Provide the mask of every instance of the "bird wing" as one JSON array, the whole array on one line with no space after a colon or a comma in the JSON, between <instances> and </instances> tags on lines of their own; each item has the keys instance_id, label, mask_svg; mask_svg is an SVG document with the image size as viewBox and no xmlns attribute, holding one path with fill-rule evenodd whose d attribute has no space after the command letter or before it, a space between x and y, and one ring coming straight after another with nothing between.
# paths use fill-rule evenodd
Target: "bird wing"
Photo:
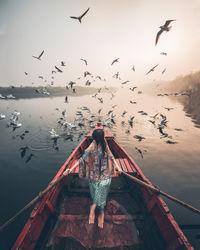
<instances>
[{"instance_id":1,"label":"bird wing","mask_svg":"<svg viewBox=\"0 0 200 250\"><path fill-rule=\"evenodd\" d=\"M151 69L152 70L153 70L160 64L158 64Z\"/></svg>"},{"instance_id":2,"label":"bird wing","mask_svg":"<svg viewBox=\"0 0 200 250\"><path fill-rule=\"evenodd\" d=\"M175 20L166 20L165 24L163 25L166 27L173 21L177 21Z\"/></svg>"},{"instance_id":3,"label":"bird wing","mask_svg":"<svg viewBox=\"0 0 200 250\"><path fill-rule=\"evenodd\" d=\"M90 8L88 8L80 17L80 19L84 18L82 17L85 16L87 12L88 12Z\"/></svg>"},{"instance_id":4,"label":"bird wing","mask_svg":"<svg viewBox=\"0 0 200 250\"><path fill-rule=\"evenodd\" d=\"M60 72L61 72L63 71L59 69L59 68L55 66L56 69Z\"/></svg>"},{"instance_id":5,"label":"bird wing","mask_svg":"<svg viewBox=\"0 0 200 250\"><path fill-rule=\"evenodd\" d=\"M156 38L155 45L157 45L157 43L161 34L163 31L164 30L161 30L157 33Z\"/></svg>"},{"instance_id":6,"label":"bird wing","mask_svg":"<svg viewBox=\"0 0 200 250\"><path fill-rule=\"evenodd\" d=\"M112 66L114 64L115 60L113 60L111 64Z\"/></svg>"},{"instance_id":7,"label":"bird wing","mask_svg":"<svg viewBox=\"0 0 200 250\"><path fill-rule=\"evenodd\" d=\"M80 60L84 61L87 66L87 61L86 60L81 58Z\"/></svg>"},{"instance_id":8,"label":"bird wing","mask_svg":"<svg viewBox=\"0 0 200 250\"><path fill-rule=\"evenodd\" d=\"M152 70L151 68L146 74L146 75L150 73Z\"/></svg>"},{"instance_id":9,"label":"bird wing","mask_svg":"<svg viewBox=\"0 0 200 250\"><path fill-rule=\"evenodd\" d=\"M78 17L70 16L70 18L74 19L78 19Z\"/></svg>"},{"instance_id":10,"label":"bird wing","mask_svg":"<svg viewBox=\"0 0 200 250\"><path fill-rule=\"evenodd\" d=\"M116 62L118 62L119 58L116 59L115 58L111 64L112 65Z\"/></svg>"},{"instance_id":11,"label":"bird wing","mask_svg":"<svg viewBox=\"0 0 200 250\"><path fill-rule=\"evenodd\" d=\"M40 59L44 52L44 49L39 56L38 59Z\"/></svg>"}]
</instances>

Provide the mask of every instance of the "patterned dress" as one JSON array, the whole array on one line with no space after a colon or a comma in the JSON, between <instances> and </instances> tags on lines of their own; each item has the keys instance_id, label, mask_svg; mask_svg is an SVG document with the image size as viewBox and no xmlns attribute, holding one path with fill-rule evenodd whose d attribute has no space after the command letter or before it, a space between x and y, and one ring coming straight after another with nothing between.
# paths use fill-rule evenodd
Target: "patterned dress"
<instances>
[{"instance_id":1,"label":"patterned dress","mask_svg":"<svg viewBox=\"0 0 200 250\"><path fill-rule=\"evenodd\" d=\"M98 150L96 142L92 142L90 146L86 149L84 154L79 161L79 176L82 178L86 177L89 181L89 184L90 192L93 202L93 204L95 204L103 211L106 204L106 201L109 189L111 183L111 179L114 173L114 171L113 156L107 152L110 152L108 151L104 152L104 156L102 150L103 149Z\"/></svg>"}]
</instances>

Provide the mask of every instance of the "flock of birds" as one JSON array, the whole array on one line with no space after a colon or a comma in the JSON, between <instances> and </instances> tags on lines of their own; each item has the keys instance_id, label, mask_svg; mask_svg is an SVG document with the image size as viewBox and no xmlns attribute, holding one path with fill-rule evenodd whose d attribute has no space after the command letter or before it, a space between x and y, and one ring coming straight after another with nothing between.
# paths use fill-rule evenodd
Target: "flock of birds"
<instances>
[{"instance_id":1,"label":"flock of birds","mask_svg":"<svg viewBox=\"0 0 200 250\"><path fill-rule=\"evenodd\" d=\"M62 137L65 140L69 140L73 141L73 131L77 132L77 128L94 128L97 121L101 120L103 126L111 128L118 123L119 114L115 113L115 109L118 104L115 104L107 111L105 115L101 115L103 107L97 110L96 113L92 113L89 107L84 106L77 109L74 120L71 122L67 121L66 116L66 109L61 112L61 116L57 121L58 126L64 130L59 134L54 127L49 132L49 136L53 141L53 147L58 151L57 140ZM149 122L159 131L161 138L166 138L166 143L171 144L176 144L177 142L172 140L172 136L168 135L165 131L168 121L167 116L161 113L156 113L155 115L151 116L146 120ZM135 115L130 115L128 119L127 115L128 111L124 110L120 115L122 119L121 123L122 127L127 126L125 133L130 135L132 127L134 127ZM89 87L94 80L107 81L100 76L95 76L88 71L85 71L82 78L86 80L85 85ZM11 116L8 127L12 126L13 130L22 126L18 118L20 114L18 111L14 111ZM162 33L170 31L171 28L170 23L176 20L166 20L165 24L159 27L160 29L156 36L155 44L156 46ZM55 65L51 72L52 74L51 86L54 84L54 74L64 72L61 68L66 66L65 62L61 60L60 66ZM97 99L102 106L105 103L102 95L101 95L103 88L99 88L95 94L90 97ZM71 90L76 94L76 82L71 81L66 84L66 90ZM119 71L111 77L121 81L121 85L125 85L131 82L128 80L122 81ZM90 8L88 8L81 16L70 16L70 18L77 20L81 23L84 16L89 12ZM27 144L26 146L20 148L20 154L23 159L30 148ZM39 88L34 91L39 94L50 95L46 88L39 89ZM37 56L33 55L32 57L37 60L41 61L44 54L44 50ZM133 138L140 142L146 139L141 135L134 135ZM109 92L109 88L105 87L105 89L110 95L110 101L115 97L115 93ZM146 76L152 72L157 68L159 64L157 64L147 71ZM145 151L135 146L135 148L142 158ZM4 96L0 93L0 99L16 98L12 95ZM114 58L110 64L112 66L117 63L119 63L120 58ZM148 117L148 113L140 109L137 113ZM25 135L30 131L26 130L19 136L23 141ZM26 160L26 163L30 161L35 154L30 153ZM85 133L81 130L76 140L80 140ZM138 86L132 86L127 89L133 93ZM83 58L79 58L87 67L89 62ZM175 93L174 96L185 95L189 93L183 92ZM133 100L129 100L130 106L138 103ZM4 114L0 113L0 120L6 118ZM67 104L70 102L67 95L64 102ZM162 107L168 111L172 110L174 108ZM168 56L166 52L159 53L164 56ZM135 65L134 64L131 69L135 73ZM43 76L38 77L46 82ZM175 128L176 131L181 131L183 129ZM141 90L136 93L142 94ZM162 72L164 75L166 68ZM26 71L24 75L29 75ZM59 107L55 109L59 112ZM81 80L80 76L77 80ZM157 94L161 96L163 94Z\"/></svg>"}]
</instances>

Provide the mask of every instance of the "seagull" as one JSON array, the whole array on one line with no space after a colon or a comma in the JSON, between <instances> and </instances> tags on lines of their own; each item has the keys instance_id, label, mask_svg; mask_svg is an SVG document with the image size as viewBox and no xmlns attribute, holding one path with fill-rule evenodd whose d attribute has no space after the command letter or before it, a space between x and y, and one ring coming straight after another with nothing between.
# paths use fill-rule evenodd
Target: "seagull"
<instances>
[{"instance_id":1,"label":"seagull","mask_svg":"<svg viewBox=\"0 0 200 250\"><path fill-rule=\"evenodd\" d=\"M60 70L56 65L55 68L58 72L62 73L64 71Z\"/></svg>"},{"instance_id":2,"label":"seagull","mask_svg":"<svg viewBox=\"0 0 200 250\"><path fill-rule=\"evenodd\" d=\"M167 144L177 144L177 142L169 140L165 141Z\"/></svg>"},{"instance_id":3,"label":"seagull","mask_svg":"<svg viewBox=\"0 0 200 250\"><path fill-rule=\"evenodd\" d=\"M151 118L156 119L157 115L159 115L159 113L157 113L153 116L150 116Z\"/></svg>"},{"instance_id":4,"label":"seagull","mask_svg":"<svg viewBox=\"0 0 200 250\"><path fill-rule=\"evenodd\" d=\"M123 111L122 115L120 116L124 117L124 116L127 112L128 111Z\"/></svg>"},{"instance_id":5,"label":"seagull","mask_svg":"<svg viewBox=\"0 0 200 250\"><path fill-rule=\"evenodd\" d=\"M137 135L133 136L133 138L136 138L139 142L143 140L144 138L145 140L145 137Z\"/></svg>"},{"instance_id":6,"label":"seagull","mask_svg":"<svg viewBox=\"0 0 200 250\"><path fill-rule=\"evenodd\" d=\"M131 104L136 104L136 102L131 100L130 101Z\"/></svg>"},{"instance_id":7,"label":"seagull","mask_svg":"<svg viewBox=\"0 0 200 250\"><path fill-rule=\"evenodd\" d=\"M102 80L100 76L96 76L96 78L99 78L97 79Z\"/></svg>"},{"instance_id":8,"label":"seagull","mask_svg":"<svg viewBox=\"0 0 200 250\"><path fill-rule=\"evenodd\" d=\"M115 59L114 59L111 64L112 65L117 62L118 62L119 58Z\"/></svg>"},{"instance_id":9,"label":"seagull","mask_svg":"<svg viewBox=\"0 0 200 250\"><path fill-rule=\"evenodd\" d=\"M133 88L129 88L129 90L133 91L138 87L131 87Z\"/></svg>"},{"instance_id":10,"label":"seagull","mask_svg":"<svg viewBox=\"0 0 200 250\"><path fill-rule=\"evenodd\" d=\"M27 146L26 147L22 147L19 149L21 152L21 157L23 158L25 156L27 148L28 150L29 148Z\"/></svg>"},{"instance_id":11,"label":"seagull","mask_svg":"<svg viewBox=\"0 0 200 250\"><path fill-rule=\"evenodd\" d=\"M166 70L166 67L162 72L162 74L164 74Z\"/></svg>"},{"instance_id":12,"label":"seagull","mask_svg":"<svg viewBox=\"0 0 200 250\"><path fill-rule=\"evenodd\" d=\"M81 23L83 17L86 15L90 8L88 8L82 15L78 17L70 16L70 18L75 19L76 19Z\"/></svg>"},{"instance_id":13,"label":"seagull","mask_svg":"<svg viewBox=\"0 0 200 250\"><path fill-rule=\"evenodd\" d=\"M114 110L109 110L106 115L109 116L113 111Z\"/></svg>"},{"instance_id":14,"label":"seagull","mask_svg":"<svg viewBox=\"0 0 200 250\"><path fill-rule=\"evenodd\" d=\"M98 98L99 102L102 103L103 103L103 98Z\"/></svg>"},{"instance_id":15,"label":"seagull","mask_svg":"<svg viewBox=\"0 0 200 250\"><path fill-rule=\"evenodd\" d=\"M41 58L44 52L44 49L38 57L34 56L31 56L39 60L41 60Z\"/></svg>"},{"instance_id":16,"label":"seagull","mask_svg":"<svg viewBox=\"0 0 200 250\"><path fill-rule=\"evenodd\" d=\"M87 60L81 58L80 60L84 61L87 67L87 64L88 66Z\"/></svg>"},{"instance_id":17,"label":"seagull","mask_svg":"<svg viewBox=\"0 0 200 250\"><path fill-rule=\"evenodd\" d=\"M167 53L165 52L161 52L160 55L164 55L167 56Z\"/></svg>"},{"instance_id":18,"label":"seagull","mask_svg":"<svg viewBox=\"0 0 200 250\"><path fill-rule=\"evenodd\" d=\"M121 83L122 84L126 84L131 81L128 80Z\"/></svg>"},{"instance_id":19,"label":"seagull","mask_svg":"<svg viewBox=\"0 0 200 250\"><path fill-rule=\"evenodd\" d=\"M112 76L114 77L112 78L117 78L115 79L119 78L119 72L118 72Z\"/></svg>"},{"instance_id":20,"label":"seagull","mask_svg":"<svg viewBox=\"0 0 200 250\"><path fill-rule=\"evenodd\" d=\"M182 131L184 130L180 128L176 128L174 130L178 131Z\"/></svg>"},{"instance_id":21,"label":"seagull","mask_svg":"<svg viewBox=\"0 0 200 250\"><path fill-rule=\"evenodd\" d=\"M111 119L110 119L113 124L115 124L114 117L116 116L112 114L114 113L111 114Z\"/></svg>"},{"instance_id":22,"label":"seagull","mask_svg":"<svg viewBox=\"0 0 200 250\"><path fill-rule=\"evenodd\" d=\"M28 163L34 155L34 154L31 153L28 157L26 161L26 163Z\"/></svg>"},{"instance_id":23,"label":"seagull","mask_svg":"<svg viewBox=\"0 0 200 250\"><path fill-rule=\"evenodd\" d=\"M172 21L177 21L175 20L166 20L165 24L164 25L159 27L160 29L161 30L157 33L156 37L155 46L156 46L160 36L164 30L165 31L167 32L170 31L171 27L172 26L168 27L169 25Z\"/></svg>"},{"instance_id":24,"label":"seagull","mask_svg":"<svg viewBox=\"0 0 200 250\"><path fill-rule=\"evenodd\" d=\"M100 114L102 110L103 109L99 109L97 113Z\"/></svg>"},{"instance_id":25,"label":"seagull","mask_svg":"<svg viewBox=\"0 0 200 250\"><path fill-rule=\"evenodd\" d=\"M91 83L88 79L85 84L86 86L90 86L91 84Z\"/></svg>"},{"instance_id":26,"label":"seagull","mask_svg":"<svg viewBox=\"0 0 200 250\"><path fill-rule=\"evenodd\" d=\"M6 116L0 112L0 120L5 119Z\"/></svg>"},{"instance_id":27,"label":"seagull","mask_svg":"<svg viewBox=\"0 0 200 250\"><path fill-rule=\"evenodd\" d=\"M75 82L71 81L67 84L70 85L71 88L73 88L73 85L76 84Z\"/></svg>"},{"instance_id":28,"label":"seagull","mask_svg":"<svg viewBox=\"0 0 200 250\"><path fill-rule=\"evenodd\" d=\"M140 154L143 159L143 154L141 150L139 148L135 147L135 148Z\"/></svg>"},{"instance_id":29,"label":"seagull","mask_svg":"<svg viewBox=\"0 0 200 250\"><path fill-rule=\"evenodd\" d=\"M94 93L96 94L92 95L92 97L96 98L96 97L98 93Z\"/></svg>"},{"instance_id":30,"label":"seagull","mask_svg":"<svg viewBox=\"0 0 200 250\"><path fill-rule=\"evenodd\" d=\"M91 73L87 71L85 72L84 73L84 77L88 76L86 75L91 75Z\"/></svg>"},{"instance_id":31,"label":"seagull","mask_svg":"<svg viewBox=\"0 0 200 250\"><path fill-rule=\"evenodd\" d=\"M155 120L147 120L150 122L155 125Z\"/></svg>"},{"instance_id":32,"label":"seagull","mask_svg":"<svg viewBox=\"0 0 200 250\"><path fill-rule=\"evenodd\" d=\"M135 72L135 66L133 65L131 69Z\"/></svg>"},{"instance_id":33,"label":"seagull","mask_svg":"<svg viewBox=\"0 0 200 250\"><path fill-rule=\"evenodd\" d=\"M131 127L133 126L133 119L136 117L133 116L132 115L128 121Z\"/></svg>"},{"instance_id":34,"label":"seagull","mask_svg":"<svg viewBox=\"0 0 200 250\"><path fill-rule=\"evenodd\" d=\"M154 71L154 69L160 64L157 64L157 65L150 69L146 74L146 75L149 74L149 73Z\"/></svg>"}]
</instances>

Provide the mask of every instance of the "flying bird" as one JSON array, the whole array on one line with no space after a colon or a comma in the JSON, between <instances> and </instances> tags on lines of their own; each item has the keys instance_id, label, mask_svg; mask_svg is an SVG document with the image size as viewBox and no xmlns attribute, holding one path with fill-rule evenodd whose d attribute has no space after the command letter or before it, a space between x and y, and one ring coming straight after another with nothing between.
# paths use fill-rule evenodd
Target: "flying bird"
<instances>
[{"instance_id":1,"label":"flying bird","mask_svg":"<svg viewBox=\"0 0 200 250\"><path fill-rule=\"evenodd\" d=\"M81 58L80 60L85 61L83 62L87 65L86 66L88 65L87 60Z\"/></svg>"},{"instance_id":2,"label":"flying bird","mask_svg":"<svg viewBox=\"0 0 200 250\"><path fill-rule=\"evenodd\" d=\"M133 65L131 69L135 72L135 66Z\"/></svg>"},{"instance_id":3,"label":"flying bird","mask_svg":"<svg viewBox=\"0 0 200 250\"><path fill-rule=\"evenodd\" d=\"M128 80L121 83L122 84L126 84L131 81Z\"/></svg>"},{"instance_id":4,"label":"flying bird","mask_svg":"<svg viewBox=\"0 0 200 250\"><path fill-rule=\"evenodd\" d=\"M159 38L163 31L167 31L166 32L170 31L171 28L172 27L168 25L173 21L177 21L175 20L166 20L166 21L164 25L159 27L160 29L161 30L157 33L156 37L155 46L157 45Z\"/></svg>"},{"instance_id":5,"label":"flying bird","mask_svg":"<svg viewBox=\"0 0 200 250\"><path fill-rule=\"evenodd\" d=\"M133 91L138 87L134 86L136 87L129 88L129 90Z\"/></svg>"},{"instance_id":6,"label":"flying bird","mask_svg":"<svg viewBox=\"0 0 200 250\"><path fill-rule=\"evenodd\" d=\"M140 154L143 159L143 154L141 150L142 149L140 149L136 147L135 148Z\"/></svg>"},{"instance_id":7,"label":"flying bird","mask_svg":"<svg viewBox=\"0 0 200 250\"><path fill-rule=\"evenodd\" d=\"M160 55L164 55L167 56L167 53L165 52L161 52Z\"/></svg>"},{"instance_id":8,"label":"flying bird","mask_svg":"<svg viewBox=\"0 0 200 250\"><path fill-rule=\"evenodd\" d=\"M96 76L96 78L99 78L97 79L102 80L100 76Z\"/></svg>"},{"instance_id":9,"label":"flying bird","mask_svg":"<svg viewBox=\"0 0 200 250\"><path fill-rule=\"evenodd\" d=\"M146 138L144 137L139 135L136 135L132 137L136 139L139 141L139 142L143 140L144 139Z\"/></svg>"},{"instance_id":10,"label":"flying bird","mask_svg":"<svg viewBox=\"0 0 200 250\"><path fill-rule=\"evenodd\" d=\"M131 104L136 104L136 102L131 100L130 101Z\"/></svg>"},{"instance_id":11,"label":"flying bird","mask_svg":"<svg viewBox=\"0 0 200 250\"><path fill-rule=\"evenodd\" d=\"M97 113L100 114L102 110L103 109L99 109Z\"/></svg>"},{"instance_id":12,"label":"flying bird","mask_svg":"<svg viewBox=\"0 0 200 250\"><path fill-rule=\"evenodd\" d=\"M123 111L122 115L120 116L124 117L127 112L128 111Z\"/></svg>"},{"instance_id":13,"label":"flying bird","mask_svg":"<svg viewBox=\"0 0 200 250\"><path fill-rule=\"evenodd\" d=\"M62 73L64 71L60 70L56 65L55 68L58 72Z\"/></svg>"},{"instance_id":14,"label":"flying bird","mask_svg":"<svg viewBox=\"0 0 200 250\"><path fill-rule=\"evenodd\" d=\"M69 16L71 17L69 18L76 19L81 23L83 17L86 15L90 8L88 8L82 15L78 17L73 16Z\"/></svg>"},{"instance_id":15,"label":"flying bird","mask_svg":"<svg viewBox=\"0 0 200 250\"><path fill-rule=\"evenodd\" d=\"M28 159L24 162L27 163L28 163L34 155L34 154L31 153L27 158Z\"/></svg>"},{"instance_id":16,"label":"flying bird","mask_svg":"<svg viewBox=\"0 0 200 250\"><path fill-rule=\"evenodd\" d=\"M166 70L166 67L162 72L162 74L164 74Z\"/></svg>"},{"instance_id":17,"label":"flying bird","mask_svg":"<svg viewBox=\"0 0 200 250\"><path fill-rule=\"evenodd\" d=\"M89 72L87 71L85 72L84 73L84 77L86 77L88 75L93 75Z\"/></svg>"},{"instance_id":18,"label":"flying bird","mask_svg":"<svg viewBox=\"0 0 200 250\"><path fill-rule=\"evenodd\" d=\"M23 158L25 155L28 148L27 145L26 147L22 147L19 149L21 152L21 157Z\"/></svg>"},{"instance_id":19,"label":"flying bird","mask_svg":"<svg viewBox=\"0 0 200 250\"><path fill-rule=\"evenodd\" d=\"M72 90L74 84L77 84L75 82L71 81L67 84L71 87Z\"/></svg>"},{"instance_id":20,"label":"flying bird","mask_svg":"<svg viewBox=\"0 0 200 250\"><path fill-rule=\"evenodd\" d=\"M113 79L114 78L118 79L119 77L119 72L117 72L117 73L113 75Z\"/></svg>"},{"instance_id":21,"label":"flying bird","mask_svg":"<svg viewBox=\"0 0 200 250\"><path fill-rule=\"evenodd\" d=\"M154 71L155 69L159 64L157 64L157 65L150 69L146 74L146 75L149 74L149 73Z\"/></svg>"},{"instance_id":22,"label":"flying bird","mask_svg":"<svg viewBox=\"0 0 200 250\"><path fill-rule=\"evenodd\" d=\"M41 58L44 52L44 49L38 57L34 56L31 56L39 60L41 60Z\"/></svg>"},{"instance_id":23,"label":"flying bird","mask_svg":"<svg viewBox=\"0 0 200 250\"><path fill-rule=\"evenodd\" d=\"M112 65L117 62L118 62L119 58L115 59L114 59L111 64Z\"/></svg>"}]
</instances>

